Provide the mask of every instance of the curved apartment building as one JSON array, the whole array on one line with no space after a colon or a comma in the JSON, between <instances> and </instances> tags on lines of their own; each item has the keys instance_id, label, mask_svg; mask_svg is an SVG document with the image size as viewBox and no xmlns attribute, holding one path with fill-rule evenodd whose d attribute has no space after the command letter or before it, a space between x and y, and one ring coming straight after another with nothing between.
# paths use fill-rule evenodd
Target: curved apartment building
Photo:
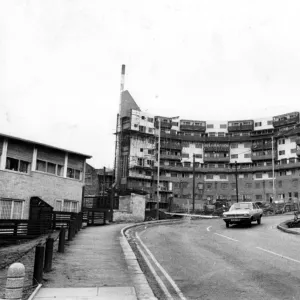
<instances>
[{"instance_id":1,"label":"curved apartment building","mask_svg":"<svg viewBox=\"0 0 300 300\"><path fill-rule=\"evenodd\" d=\"M177 207L186 208L188 202L191 206L193 195L195 200L195 207L201 209L206 204L211 204L217 199L225 201L236 202L238 193L238 201L253 201L268 202L272 199L294 200L299 198L300 162L300 133L299 112L293 112L271 117L247 120L212 121L204 120L188 120L177 117L173 118L150 114L140 110L128 91L124 91L120 114L120 124L117 136L119 147L116 153L119 157L117 166L120 186L124 189L144 191L148 194L148 207L156 203L158 163L160 172L160 185L159 192L161 207L167 207L170 202ZM158 149L160 143L160 161L158 161Z\"/></svg>"}]
</instances>

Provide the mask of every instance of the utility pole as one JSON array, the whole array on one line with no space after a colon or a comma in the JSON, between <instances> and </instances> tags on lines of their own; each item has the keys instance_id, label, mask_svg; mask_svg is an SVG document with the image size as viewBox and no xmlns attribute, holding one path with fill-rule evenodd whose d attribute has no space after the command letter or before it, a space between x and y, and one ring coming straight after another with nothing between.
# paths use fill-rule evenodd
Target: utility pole
<instances>
[{"instance_id":1,"label":"utility pole","mask_svg":"<svg viewBox=\"0 0 300 300\"><path fill-rule=\"evenodd\" d=\"M274 139L272 135L272 168L273 184L273 199L272 204L274 207L273 213L275 216L275 196L276 192L275 187L275 164L274 159L275 161L274 156Z\"/></svg>"},{"instance_id":2,"label":"utility pole","mask_svg":"<svg viewBox=\"0 0 300 300\"><path fill-rule=\"evenodd\" d=\"M160 145L161 127L161 121L158 117L159 130L158 128L158 159L157 176L157 204L156 219L159 220L159 208L160 192L159 194L160 188Z\"/></svg>"},{"instance_id":3,"label":"utility pole","mask_svg":"<svg viewBox=\"0 0 300 300\"><path fill-rule=\"evenodd\" d=\"M237 202L239 202L238 199L238 180L237 165L237 161L235 161L235 171L236 185L236 194Z\"/></svg>"},{"instance_id":4,"label":"utility pole","mask_svg":"<svg viewBox=\"0 0 300 300\"><path fill-rule=\"evenodd\" d=\"M193 188L192 195L193 203L193 207L192 211L194 215L195 211L195 154L193 154Z\"/></svg>"}]
</instances>

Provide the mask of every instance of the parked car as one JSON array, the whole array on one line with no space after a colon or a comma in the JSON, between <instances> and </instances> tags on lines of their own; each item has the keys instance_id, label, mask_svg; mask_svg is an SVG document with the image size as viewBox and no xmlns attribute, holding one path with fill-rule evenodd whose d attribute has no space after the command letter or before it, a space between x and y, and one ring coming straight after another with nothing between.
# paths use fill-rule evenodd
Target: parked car
<instances>
[{"instance_id":1,"label":"parked car","mask_svg":"<svg viewBox=\"0 0 300 300\"><path fill-rule=\"evenodd\" d=\"M250 226L252 221L257 221L257 224L261 224L261 218L263 214L263 210L256 204L251 202L241 202L237 203L234 203L230 208L228 212L223 213L223 220L225 221L227 229L230 225L231 224L244 223Z\"/></svg>"}]
</instances>

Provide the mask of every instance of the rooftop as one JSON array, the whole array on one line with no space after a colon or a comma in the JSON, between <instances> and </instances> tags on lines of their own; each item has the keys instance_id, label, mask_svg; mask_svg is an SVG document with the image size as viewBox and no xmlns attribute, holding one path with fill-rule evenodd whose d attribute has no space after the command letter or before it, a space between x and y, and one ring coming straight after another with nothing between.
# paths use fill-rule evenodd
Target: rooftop
<instances>
[{"instance_id":1,"label":"rooftop","mask_svg":"<svg viewBox=\"0 0 300 300\"><path fill-rule=\"evenodd\" d=\"M1 137L18 140L21 141L32 144L41 146L58 150L69 153L74 154L85 157L86 158L90 158L93 156L85 154L69 150L61 148L46 144L34 141L29 140L27 139L16 137L14 136L1 133L0 132L0 137Z\"/></svg>"}]
</instances>

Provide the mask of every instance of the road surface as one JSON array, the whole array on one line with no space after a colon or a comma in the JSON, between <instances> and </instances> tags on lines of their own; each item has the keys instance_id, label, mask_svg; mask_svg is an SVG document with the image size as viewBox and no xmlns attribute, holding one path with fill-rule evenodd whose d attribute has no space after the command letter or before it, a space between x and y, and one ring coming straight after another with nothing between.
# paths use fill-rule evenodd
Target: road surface
<instances>
[{"instance_id":1,"label":"road surface","mask_svg":"<svg viewBox=\"0 0 300 300\"><path fill-rule=\"evenodd\" d=\"M163 299L247 299L268 299L272 300L295 299L300 299L300 235L287 234L278 230L276 226L285 220L292 219L291 215L267 217L263 218L261 226L254 223L251 228L239 225L234 225L227 229L223 220L219 219L209 220L200 220L184 221L180 223L149 226L143 226L131 231L132 240L142 252L139 258L143 256L149 261L150 267L141 261L142 270L150 277L149 281L158 298Z\"/></svg>"}]
</instances>

